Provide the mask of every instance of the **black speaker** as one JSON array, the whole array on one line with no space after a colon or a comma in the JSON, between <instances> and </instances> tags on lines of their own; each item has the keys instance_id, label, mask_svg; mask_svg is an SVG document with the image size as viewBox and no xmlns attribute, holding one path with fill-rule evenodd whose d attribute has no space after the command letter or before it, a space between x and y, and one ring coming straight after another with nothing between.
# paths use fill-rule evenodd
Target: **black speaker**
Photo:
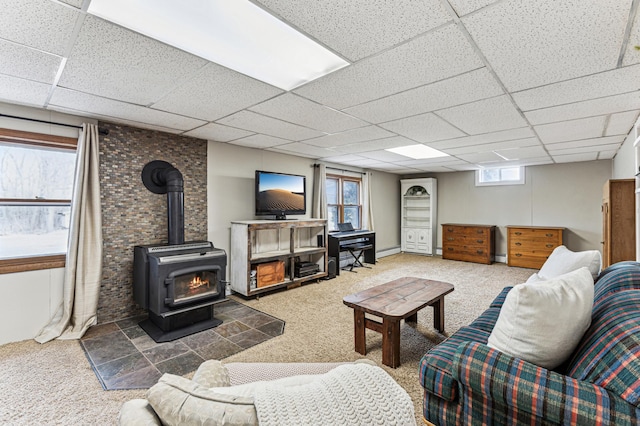
<instances>
[{"instance_id":1,"label":"black speaker","mask_svg":"<svg viewBox=\"0 0 640 426\"><path fill-rule=\"evenodd\" d=\"M324 247L324 235L320 234L321 235L317 235L317 246L320 247Z\"/></svg>"},{"instance_id":2,"label":"black speaker","mask_svg":"<svg viewBox=\"0 0 640 426\"><path fill-rule=\"evenodd\" d=\"M331 279L336 278L336 271L337 266L335 257L329 257L328 260L327 270L328 276L324 279Z\"/></svg>"}]
</instances>

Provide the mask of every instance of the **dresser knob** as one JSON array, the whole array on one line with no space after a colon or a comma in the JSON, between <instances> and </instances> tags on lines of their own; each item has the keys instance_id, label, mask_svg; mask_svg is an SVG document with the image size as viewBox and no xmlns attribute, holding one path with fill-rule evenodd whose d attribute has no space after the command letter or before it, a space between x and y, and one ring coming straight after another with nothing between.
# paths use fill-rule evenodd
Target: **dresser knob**
<instances>
[{"instance_id":1,"label":"dresser knob","mask_svg":"<svg viewBox=\"0 0 640 426\"><path fill-rule=\"evenodd\" d=\"M477 232L479 234L483 234L484 232L484 230L480 229L478 229Z\"/></svg>"},{"instance_id":2,"label":"dresser knob","mask_svg":"<svg viewBox=\"0 0 640 426\"><path fill-rule=\"evenodd\" d=\"M522 235L522 232L515 232L515 235Z\"/></svg>"},{"instance_id":3,"label":"dresser knob","mask_svg":"<svg viewBox=\"0 0 640 426\"><path fill-rule=\"evenodd\" d=\"M476 242L482 244L484 241L482 239L478 239L477 241L476 239Z\"/></svg>"},{"instance_id":4,"label":"dresser knob","mask_svg":"<svg viewBox=\"0 0 640 426\"><path fill-rule=\"evenodd\" d=\"M548 233L544 235L546 235L546 237L553 237L553 234L552 233Z\"/></svg>"},{"instance_id":5,"label":"dresser knob","mask_svg":"<svg viewBox=\"0 0 640 426\"><path fill-rule=\"evenodd\" d=\"M548 248L551 248L555 246L552 244L546 244L547 249Z\"/></svg>"},{"instance_id":6,"label":"dresser knob","mask_svg":"<svg viewBox=\"0 0 640 426\"><path fill-rule=\"evenodd\" d=\"M483 254L483 250L477 250L478 255L479 254Z\"/></svg>"},{"instance_id":7,"label":"dresser knob","mask_svg":"<svg viewBox=\"0 0 640 426\"><path fill-rule=\"evenodd\" d=\"M454 241L454 238L452 237L448 237L447 240L450 241Z\"/></svg>"},{"instance_id":8,"label":"dresser knob","mask_svg":"<svg viewBox=\"0 0 640 426\"><path fill-rule=\"evenodd\" d=\"M516 257L520 257L523 255L519 253L516 253L515 255Z\"/></svg>"},{"instance_id":9,"label":"dresser knob","mask_svg":"<svg viewBox=\"0 0 640 426\"><path fill-rule=\"evenodd\" d=\"M523 244L519 242L516 242L515 244L516 246L520 246Z\"/></svg>"},{"instance_id":10,"label":"dresser knob","mask_svg":"<svg viewBox=\"0 0 640 426\"><path fill-rule=\"evenodd\" d=\"M455 249L451 247L446 248L450 251L453 251Z\"/></svg>"}]
</instances>

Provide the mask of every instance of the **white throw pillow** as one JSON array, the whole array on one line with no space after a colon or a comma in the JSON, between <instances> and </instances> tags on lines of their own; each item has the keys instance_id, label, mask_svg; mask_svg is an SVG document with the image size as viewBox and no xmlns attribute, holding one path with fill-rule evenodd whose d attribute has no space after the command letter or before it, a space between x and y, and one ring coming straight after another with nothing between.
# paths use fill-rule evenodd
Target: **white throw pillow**
<instances>
[{"instance_id":1,"label":"white throw pillow","mask_svg":"<svg viewBox=\"0 0 640 426\"><path fill-rule=\"evenodd\" d=\"M562 364L571 354L590 325L594 294L594 284L592 276L587 267L579 269L549 280L528 284L515 285L509 292L506 297L495 325L488 339L487 345L510 355L548 369L552 369Z\"/></svg>"},{"instance_id":2,"label":"white throw pillow","mask_svg":"<svg viewBox=\"0 0 640 426\"><path fill-rule=\"evenodd\" d=\"M582 267L587 267L595 281L600 271L602 263L602 258L599 250L591 250L576 252L571 251L562 245L555 248L543 265L538 273L539 278L543 280L548 280L578 269Z\"/></svg>"}]
</instances>

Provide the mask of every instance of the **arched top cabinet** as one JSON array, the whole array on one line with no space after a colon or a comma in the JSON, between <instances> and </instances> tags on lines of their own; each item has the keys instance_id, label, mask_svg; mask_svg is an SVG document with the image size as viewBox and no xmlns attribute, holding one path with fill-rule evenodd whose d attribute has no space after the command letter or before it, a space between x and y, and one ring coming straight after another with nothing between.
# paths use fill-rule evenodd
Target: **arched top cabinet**
<instances>
[{"instance_id":1,"label":"arched top cabinet","mask_svg":"<svg viewBox=\"0 0 640 426\"><path fill-rule=\"evenodd\" d=\"M431 255L435 255L436 241L437 211L437 180L433 178L420 178L416 179L401 179L401 251Z\"/></svg>"}]
</instances>

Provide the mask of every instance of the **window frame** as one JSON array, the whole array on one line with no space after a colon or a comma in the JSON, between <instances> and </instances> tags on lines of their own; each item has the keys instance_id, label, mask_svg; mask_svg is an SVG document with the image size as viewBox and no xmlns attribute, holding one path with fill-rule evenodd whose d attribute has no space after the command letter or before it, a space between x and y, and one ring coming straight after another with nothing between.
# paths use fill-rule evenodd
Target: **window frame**
<instances>
[{"instance_id":1,"label":"window frame","mask_svg":"<svg viewBox=\"0 0 640 426\"><path fill-rule=\"evenodd\" d=\"M494 186L517 185L522 185L526 183L525 174L526 174L526 170L525 166L505 166L503 167L488 167L481 169L475 170L475 186ZM502 180L491 182L485 182L481 181L481 172L484 170L499 170L501 171L507 169L514 169L517 168L520 170L519 174L520 178L517 180Z\"/></svg>"},{"instance_id":2,"label":"window frame","mask_svg":"<svg viewBox=\"0 0 640 426\"><path fill-rule=\"evenodd\" d=\"M362 229L362 211L363 207L362 202L362 178L344 175L330 174L326 174L325 185L326 187L326 180L332 179L338 181L338 204L334 204L327 202L327 209L335 205L338 209L338 214L337 223L340 223L344 222L344 207L358 207L359 215L359 227L353 229ZM358 186L358 204L345 204L344 201L343 186L345 181L355 182ZM338 229L328 229L329 232L333 232L338 231Z\"/></svg>"},{"instance_id":3,"label":"window frame","mask_svg":"<svg viewBox=\"0 0 640 426\"><path fill-rule=\"evenodd\" d=\"M3 128L0 128L0 142L21 145L28 145L46 148L66 149L70 150L77 151L77 138L51 135L37 133ZM66 262L66 253L62 254L26 256L7 259L0 259L0 274L13 273L64 267ZM71 206L72 200L35 199L0 198L0 206L14 205L66 205Z\"/></svg>"}]
</instances>

